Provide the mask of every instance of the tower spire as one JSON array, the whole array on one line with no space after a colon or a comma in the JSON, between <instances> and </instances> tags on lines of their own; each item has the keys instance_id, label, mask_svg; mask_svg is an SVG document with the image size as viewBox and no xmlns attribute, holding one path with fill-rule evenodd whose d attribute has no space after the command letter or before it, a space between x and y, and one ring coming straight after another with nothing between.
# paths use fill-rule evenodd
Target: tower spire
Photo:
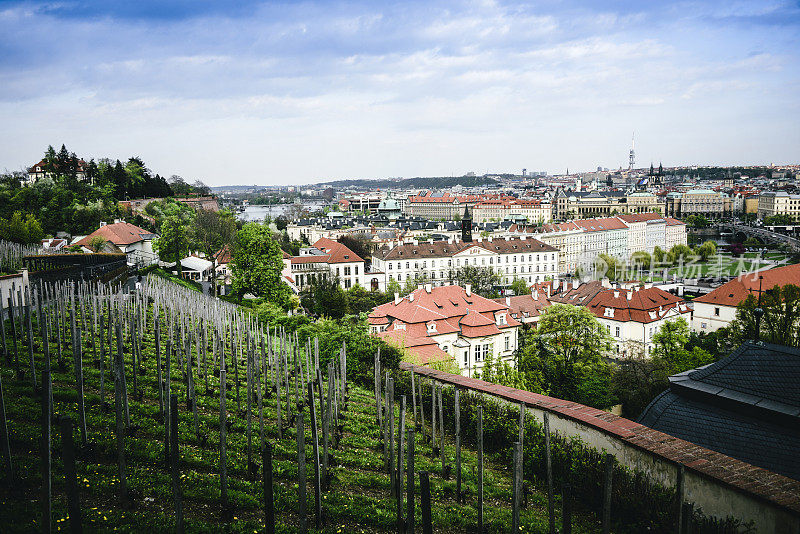
<instances>
[{"instance_id":1,"label":"tower spire","mask_svg":"<svg viewBox=\"0 0 800 534\"><path fill-rule=\"evenodd\" d=\"M632 140L631 147L629 155L629 166L628 171L632 170L635 164L635 131L632 135Z\"/></svg>"}]
</instances>

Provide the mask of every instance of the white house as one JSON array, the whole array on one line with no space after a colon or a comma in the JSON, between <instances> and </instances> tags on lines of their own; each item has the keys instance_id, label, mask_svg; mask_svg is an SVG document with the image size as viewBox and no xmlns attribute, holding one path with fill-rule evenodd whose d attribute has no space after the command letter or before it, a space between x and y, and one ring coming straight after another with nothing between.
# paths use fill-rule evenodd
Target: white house
<instances>
[{"instance_id":1,"label":"white house","mask_svg":"<svg viewBox=\"0 0 800 534\"><path fill-rule=\"evenodd\" d=\"M638 283L616 285L605 280L591 282L581 285L575 284L559 294L550 296L550 302L586 307L607 329L613 341L613 351L619 358L650 356L653 348L652 339L665 322L683 317L689 322L691 318L691 311L683 299L648 284L640 287Z\"/></svg>"},{"instance_id":2,"label":"white house","mask_svg":"<svg viewBox=\"0 0 800 534\"><path fill-rule=\"evenodd\" d=\"M694 299L694 310L691 326L693 331L700 333L712 332L727 326L735 319L737 306L751 294L757 299L760 291L766 291L775 287L789 284L800 285L800 263L752 273L743 274L708 293Z\"/></svg>"}]
</instances>

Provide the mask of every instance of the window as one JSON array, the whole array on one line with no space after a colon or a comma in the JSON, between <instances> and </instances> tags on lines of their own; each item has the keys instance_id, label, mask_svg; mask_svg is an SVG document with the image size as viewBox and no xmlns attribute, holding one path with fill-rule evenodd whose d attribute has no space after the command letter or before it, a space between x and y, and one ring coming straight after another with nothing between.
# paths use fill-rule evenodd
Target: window
<instances>
[{"instance_id":1,"label":"window","mask_svg":"<svg viewBox=\"0 0 800 534\"><path fill-rule=\"evenodd\" d=\"M715 316L719 316L720 314L720 309L719 307L715 307L714 310L714 314Z\"/></svg>"},{"instance_id":2,"label":"window","mask_svg":"<svg viewBox=\"0 0 800 534\"><path fill-rule=\"evenodd\" d=\"M615 327L615 337L620 337L620 327Z\"/></svg>"},{"instance_id":3,"label":"window","mask_svg":"<svg viewBox=\"0 0 800 534\"><path fill-rule=\"evenodd\" d=\"M468 351L464 351L463 356L464 366L468 366L469 362L469 351L467 350Z\"/></svg>"},{"instance_id":4,"label":"window","mask_svg":"<svg viewBox=\"0 0 800 534\"><path fill-rule=\"evenodd\" d=\"M505 338L505 349L506 351L510 350L510 338L511 337L507 336Z\"/></svg>"}]
</instances>

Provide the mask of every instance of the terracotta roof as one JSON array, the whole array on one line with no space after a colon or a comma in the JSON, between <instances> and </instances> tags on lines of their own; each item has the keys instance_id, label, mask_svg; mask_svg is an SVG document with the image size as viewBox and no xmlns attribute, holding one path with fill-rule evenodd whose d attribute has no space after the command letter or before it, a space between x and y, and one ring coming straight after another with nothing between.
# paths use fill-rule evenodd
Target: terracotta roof
<instances>
[{"instance_id":1,"label":"terracotta roof","mask_svg":"<svg viewBox=\"0 0 800 534\"><path fill-rule=\"evenodd\" d=\"M343 244L327 238L322 238L315 242L313 246L325 252L330 255L329 263L341 263L364 262L364 260Z\"/></svg>"},{"instance_id":2,"label":"terracotta roof","mask_svg":"<svg viewBox=\"0 0 800 534\"><path fill-rule=\"evenodd\" d=\"M323 263L331 263L329 254L297 256L291 257L290 262L292 264Z\"/></svg>"},{"instance_id":3,"label":"terracotta roof","mask_svg":"<svg viewBox=\"0 0 800 534\"><path fill-rule=\"evenodd\" d=\"M663 215L656 213L639 213L635 214L624 214L617 216L622 220L630 223L641 222L656 221L664 219Z\"/></svg>"},{"instance_id":4,"label":"terracotta roof","mask_svg":"<svg viewBox=\"0 0 800 534\"><path fill-rule=\"evenodd\" d=\"M102 227L80 240L75 244L83 246L87 246L94 237L99 236L115 245L128 245L155 237L155 234L130 223L124 222L109 224Z\"/></svg>"},{"instance_id":5,"label":"terracotta roof","mask_svg":"<svg viewBox=\"0 0 800 534\"><path fill-rule=\"evenodd\" d=\"M628 227L616 217L609 217L607 218L583 219L572 221L578 226L589 232L624 229Z\"/></svg>"},{"instance_id":6,"label":"terracotta roof","mask_svg":"<svg viewBox=\"0 0 800 534\"><path fill-rule=\"evenodd\" d=\"M604 288L601 282L596 281L580 285L577 289L570 289L565 293L552 296L550 300L554 302L585 307L597 317L622 322L633 321L646 324L662 319L669 313L685 314L690 312L683 299L656 287L625 289L613 289Z\"/></svg>"},{"instance_id":7,"label":"terracotta roof","mask_svg":"<svg viewBox=\"0 0 800 534\"><path fill-rule=\"evenodd\" d=\"M507 297L510 304L509 308L509 312L515 320L522 321L527 318L538 317L543 311L547 307L551 304L547 297L546 289L537 291L538 300L534 298L534 294L529 294ZM502 303L506 303L506 297L497 299L493 299L497 302Z\"/></svg>"},{"instance_id":8,"label":"terracotta roof","mask_svg":"<svg viewBox=\"0 0 800 534\"><path fill-rule=\"evenodd\" d=\"M705 295L695 298L694 302L713 304L734 307L744 300L751 294L758 298L759 283L761 282L761 289L765 291L774 287L789 284L800 285L800 264L794 264L762 271L755 273L744 274L728 282ZM759 276L763 277L763 280L759 281Z\"/></svg>"}]
</instances>

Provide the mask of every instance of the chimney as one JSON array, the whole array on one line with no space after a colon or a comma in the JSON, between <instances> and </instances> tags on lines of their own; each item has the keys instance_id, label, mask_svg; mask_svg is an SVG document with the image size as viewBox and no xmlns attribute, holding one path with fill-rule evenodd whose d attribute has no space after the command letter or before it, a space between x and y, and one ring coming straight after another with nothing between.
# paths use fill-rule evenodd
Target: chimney
<instances>
[{"instance_id":1,"label":"chimney","mask_svg":"<svg viewBox=\"0 0 800 534\"><path fill-rule=\"evenodd\" d=\"M511 306L511 300L510 296L507 296L505 299L506 306L509 307Z\"/></svg>"},{"instance_id":2,"label":"chimney","mask_svg":"<svg viewBox=\"0 0 800 534\"><path fill-rule=\"evenodd\" d=\"M426 293L430 294L432 290L432 284L428 283L429 284L425 284L425 289Z\"/></svg>"},{"instance_id":3,"label":"chimney","mask_svg":"<svg viewBox=\"0 0 800 534\"><path fill-rule=\"evenodd\" d=\"M539 295L538 290L534 290L533 293L533 299L538 301L539 297Z\"/></svg>"},{"instance_id":4,"label":"chimney","mask_svg":"<svg viewBox=\"0 0 800 534\"><path fill-rule=\"evenodd\" d=\"M573 289L578 289L579 285L580 285L580 281L578 279L574 279L576 280L573 280Z\"/></svg>"},{"instance_id":5,"label":"chimney","mask_svg":"<svg viewBox=\"0 0 800 534\"><path fill-rule=\"evenodd\" d=\"M466 296L471 296L471 284L466 284L465 287Z\"/></svg>"},{"instance_id":6,"label":"chimney","mask_svg":"<svg viewBox=\"0 0 800 534\"><path fill-rule=\"evenodd\" d=\"M633 291L629 291L625 294L627 294L627 300L630 301L632 299Z\"/></svg>"},{"instance_id":7,"label":"chimney","mask_svg":"<svg viewBox=\"0 0 800 534\"><path fill-rule=\"evenodd\" d=\"M394 304L397 305L398 305L401 300L398 292L395 292L394 295Z\"/></svg>"},{"instance_id":8,"label":"chimney","mask_svg":"<svg viewBox=\"0 0 800 534\"><path fill-rule=\"evenodd\" d=\"M614 299L619 298L620 293L618 292L620 291L614 291L613 293Z\"/></svg>"},{"instance_id":9,"label":"chimney","mask_svg":"<svg viewBox=\"0 0 800 534\"><path fill-rule=\"evenodd\" d=\"M492 237L491 235L487 237L488 241L488 242L492 242Z\"/></svg>"},{"instance_id":10,"label":"chimney","mask_svg":"<svg viewBox=\"0 0 800 534\"><path fill-rule=\"evenodd\" d=\"M414 300L414 294L413 292L408 295L409 301L409 302L413 302Z\"/></svg>"},{"instance_id":11,"label":"chimney","mask_svg":"<svg viewBox=\"0 0 800 534\"><path fill-rule=\"evenodd\" d=\"M551 295L551 287L553 287L549 284L545 287L547 287L547 298L550 299Z\"/></svg>"},{"instance_id":12,"label":"chimney","mask_svg":"<svg viewBox=\"0 0 800 534\"><path fill-rule=\"evenodd\" d=\"M100 227L103 227L107 225L107 222L103 221L100 222Z\"/></svg>"}]
</instances>

